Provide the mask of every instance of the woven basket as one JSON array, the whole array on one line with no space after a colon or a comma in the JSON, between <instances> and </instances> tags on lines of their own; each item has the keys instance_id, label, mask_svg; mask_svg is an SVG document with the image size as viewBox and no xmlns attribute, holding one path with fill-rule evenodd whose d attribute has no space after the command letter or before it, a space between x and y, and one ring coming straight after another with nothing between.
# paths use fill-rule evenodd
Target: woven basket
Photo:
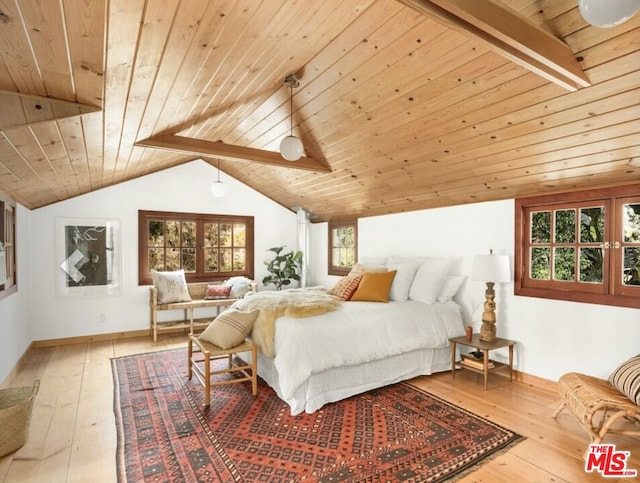
<instances>
[{"instance_id":1,"label":"woven basket","mask_svg":"<svg viewBox=\"0 0 640 483\"><path fill-rule=\"evenodd\" d=\"M15 451L25 444L28 433L34 399L38 393L40 381L36 380L33 387L20 387L0 389L0 433L2 433L2 438L0 438L0 457Z\"/></svg>"}]
</instances>

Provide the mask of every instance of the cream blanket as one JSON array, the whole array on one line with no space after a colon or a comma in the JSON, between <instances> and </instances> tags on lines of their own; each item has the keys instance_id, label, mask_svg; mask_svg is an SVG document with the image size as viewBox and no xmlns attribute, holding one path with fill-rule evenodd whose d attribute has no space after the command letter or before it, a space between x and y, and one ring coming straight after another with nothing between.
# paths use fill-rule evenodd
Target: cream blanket
<instances>
[{"instance_id":1,"label":"cream blanket","mask_svg":"<svg viewBox=\"0 0 640 483\"><path fill-rule=\"evenodd\" d=\"M251 338L265 356L273 358L275 354L274 340L275 336L275 322L278 317L284 316L300 318L322 314L337 309L343 301L338 297L328 294L324 288L320 287L313 288L293 289L281 291L265 291L249 294L244 298L234 304L233 308L246 312L259 310L259 314L256 319L251 334Z\"/></svg>"}]
</instances>

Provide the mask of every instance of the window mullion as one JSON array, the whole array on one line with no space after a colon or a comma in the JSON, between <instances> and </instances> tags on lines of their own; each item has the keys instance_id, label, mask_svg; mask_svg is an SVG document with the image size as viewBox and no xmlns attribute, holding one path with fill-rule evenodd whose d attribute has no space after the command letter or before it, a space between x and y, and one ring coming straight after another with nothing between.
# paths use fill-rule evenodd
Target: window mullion
<instances>
[{"instance_id":1,"label":"window mullion","mask_svg":"<svg viewBox=\"0 0 640 483\"><path fill-rule=\"evenodd\" d=\"M204 223L205 223L203 219L197 219L195 227L196 232L195 235L195 245L196 267L196 273L204 273L205 269L205 265L204 260L205 257L204 252Z\"/></svg>"}]
</instances>

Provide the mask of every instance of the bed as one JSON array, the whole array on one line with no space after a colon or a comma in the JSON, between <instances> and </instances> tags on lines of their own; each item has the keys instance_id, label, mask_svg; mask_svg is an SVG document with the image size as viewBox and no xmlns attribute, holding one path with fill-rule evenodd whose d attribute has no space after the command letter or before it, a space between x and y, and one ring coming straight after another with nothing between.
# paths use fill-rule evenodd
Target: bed
<instances>
[{"instance_id":1,"label":"bed","mask_svg":"<svg viewBox=\"0 0 640 483\"><path fill-rule=\"evenodd\" d=\"M356 394L421 375L449 370L451 366L449 338L464 334L460 307L453 301L428 305L417 301L393 302L385 304L370 302L344 302L337 310L320 315L306 318L281 317L276 320L275 357L271 358L258 353L258 374L290 407L293 415L303 412L313 413L324 405Z\"/></svg>"},{"instance_id":2,"label":"bed","mask_svg":"<svg viewBox=\"0 0 640 483\"><path fill-rule=\"evenodd\" d=\"M343 278L329 291L321 287L288 290L281 292L257 292L233 305L236 310L259 312L251 336L258 346L258 374L289 406L293 415L304 412L313 413L324 405L356 394L421 375L426 375L451 369L450 338L464 335L462 307L453 300L465 277L447 275L451 260L430 258L417 260L390 259L378 266L358 264L349 276Z\"/></svg>"}]
</instances>

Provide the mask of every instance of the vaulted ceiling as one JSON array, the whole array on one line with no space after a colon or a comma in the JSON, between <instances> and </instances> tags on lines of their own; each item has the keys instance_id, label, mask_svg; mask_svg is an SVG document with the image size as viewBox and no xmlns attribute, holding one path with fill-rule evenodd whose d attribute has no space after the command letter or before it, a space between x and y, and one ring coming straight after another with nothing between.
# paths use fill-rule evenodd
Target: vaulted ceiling
<instances>
[{"instance_id":1,"label":"vaulted ceiling","mask_svg":"<svg viewBox=\"0 0 640 483\"><path fill-rule=\"evenodd\" d=\"M348 1L210 0L0 0L0 189L30 210L200 158L287 207L302 206L322 220L389 213L630 183L640 180L640 14L616 28L601 29L588 25L578 11L577 0L353 0ZM290 92L283 79L295 72L301 81L293 96L293 132L303 140L306 156L298 162L283 161L278 154L279 142L290 130Z\"/></svg>"}]
</instances>

